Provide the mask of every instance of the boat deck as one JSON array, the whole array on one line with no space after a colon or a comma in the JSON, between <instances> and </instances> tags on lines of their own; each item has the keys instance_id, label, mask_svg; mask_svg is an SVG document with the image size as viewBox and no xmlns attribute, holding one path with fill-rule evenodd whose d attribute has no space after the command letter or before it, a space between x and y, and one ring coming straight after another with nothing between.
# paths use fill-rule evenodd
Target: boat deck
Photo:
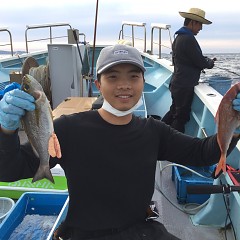
<instances>
[{"instance_id":1,"label":"boat deck","mask_svg":"<svg viewBox=\"0 0 240 240\"><path fill-rule=\"evenodd\" d=\"M207 226L194 226L189 215L179 210L168 201L158 190L159 188L167 197L172 202L179 207L182 208L185 206L182 204L178 204L176 194L176 190L174 182L171 177L172 171L170 166L164 169L161 174L159 174L162 167L163 167L170 163L166 161L159 164L156 171L158 172L156 175L156 184L157 186L153 198L155 204L159 211L160 216L157 220L165 225L168 231L182 240L225 240L224 229L218 229L213 227ZM234 238L228 235L232 234L227 231L227 240L234 239ZM189 206L189 208L195 208L196 204Z\"/></svg>"}]
</instances>

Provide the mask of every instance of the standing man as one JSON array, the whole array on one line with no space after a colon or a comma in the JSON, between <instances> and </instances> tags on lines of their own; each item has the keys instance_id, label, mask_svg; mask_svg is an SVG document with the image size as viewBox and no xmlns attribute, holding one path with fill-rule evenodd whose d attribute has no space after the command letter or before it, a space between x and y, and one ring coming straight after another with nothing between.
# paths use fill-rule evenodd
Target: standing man
<instances>
[{"instance_id":1,"label":"standing man","mask_svg":"<svg viewBox=\"0 0 240 240\"><path fill-rule=\"evenodd\" d=\"M185 124L189 121L190 117L191 107L192 102L194 93L194 88L198 83L200 76L201 71L205 68L211 69L214 65L214 60L203 56L201 49L195 37L199 32L202 28L202 24L209 24L213 23L205 18L205 13L203 10L196 8L190 8L189 12L179 12L180 15L185 18L184 22L184 26L179 29L175 34L175 38L172 47L172 54L173 59L174 71L170 84L170 89L172 100L172 104L169 111L165 115L162 120L169 125L181 132L185 132Z\"/></svg>"}]
</instances>

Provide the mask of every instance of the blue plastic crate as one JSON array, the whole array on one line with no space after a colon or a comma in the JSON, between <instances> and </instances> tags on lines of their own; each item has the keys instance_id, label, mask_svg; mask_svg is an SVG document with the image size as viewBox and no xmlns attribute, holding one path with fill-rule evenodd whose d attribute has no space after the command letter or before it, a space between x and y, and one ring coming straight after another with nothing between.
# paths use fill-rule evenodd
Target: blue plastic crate
<instances>
[{"instance_id":1,"label":"blue plastic crate","mask_svg":"<svg viewBox=\"0 0 240 240\"><path fill-rule=\"evenodd\" d=\"M7 81L5 82L0 82L0 91L3 90L4 90L4 88L11 82Z\"/></svg>"},{"instance_id":2,"label":"blue plastic crate","mask_svg":"<svg viewBox=\"0 0 240 240\"><path fill-rule=\"evenodd\" d=\"M9 214L4 220L0 226L0 239L9 239L14 230L20 225L25 217L30 215L37 216L56 216L56 219L49 228L59 225L59 216L62 211L64 205L68 198L68 193L45 193L27 192L22 195L17 202L12 210ZM38 240L43 238L39 237L42 236L45 229L37 229L38 226L32 222L32 226L36 228L36 232L34 228L34 235L27 239ZM32 231L28 229L24 229L20 234L25 234L26 231ZM46 235L52 233L52 229L50 229L49 232L46 232ZM18 239L23 239L23 235L19 235ZM47 237L44 240L52 238Z\"/></svg>"},{"instance_id":3,"label":"blue plastic crate","mask_svg":"<svg viewBox=\"0 0 240 240\"><path fill-rule=\"evenodd\" d=\"M211 177L211 174L214 169L215 165L214 166L204 167L188 167L190 168L204 176L209 177L212 179L210 179L204 178L197 175L186 169L177 166L173 166L172 169L172 179L175 183L177 195L177 199L180 204L191 203L196 203L201 204L205 202L211 196L208 194L188 194L186 189L188 185L200 185L207 184L212 185L213 183L213 179Z\"/></svg>"}]
</instances>

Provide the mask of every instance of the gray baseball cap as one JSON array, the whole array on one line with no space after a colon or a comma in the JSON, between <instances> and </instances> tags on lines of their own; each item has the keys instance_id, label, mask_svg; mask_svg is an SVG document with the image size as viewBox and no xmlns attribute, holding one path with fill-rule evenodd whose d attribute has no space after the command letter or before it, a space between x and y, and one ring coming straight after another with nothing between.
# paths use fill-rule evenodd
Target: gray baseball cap
<instances>
[{"instance_id":1,"label":"gray baseball cap","mask_svg":"<svg viewBox=\"0 0 240 240\"><path fill-rule=\"evenodd\" d=\"M140 68L143 72L146 71L140 52L134 47L128 45L118 44L117 44L112 46L108 46L102 49L100 53L96 64L96 68L97 74L101 74L102 73L108 69L116 65L123 63L127 63L132 64Z\"/></svg>"}]
</instances>

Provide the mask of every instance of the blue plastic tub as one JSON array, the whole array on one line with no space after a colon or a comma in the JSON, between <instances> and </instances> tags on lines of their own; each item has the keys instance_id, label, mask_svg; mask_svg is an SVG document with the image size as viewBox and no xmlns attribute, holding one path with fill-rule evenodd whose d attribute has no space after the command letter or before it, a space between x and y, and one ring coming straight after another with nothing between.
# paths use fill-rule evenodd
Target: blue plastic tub
<instances>
[{"instance_id":1,"label":"blue plastic tub","mask_svg":"<svg viewBox=\"0 0 240 240\"><path fill-rule=\"evenodd\" d=\"M183 204L190 203L194 203L201 204L208 200L210 196L209 194L188 194L187 191L187 186L192 185L199 185L208 184L212 185L213 183L213 178L209 179L201 177L184 168L173 166L172 169L172 179L175 183L176 190L178 203ZM211 174L214 169L215 165L214 166L204 167L188 167L206 177L211 177Z\"/></svg>"},{"instance_id":2,"label":"blue plastic tub","mask_svg":"<svg viewBox=\"0 0 240 240\"><path fill-rule=\"evenodd\" d=\"M17 202L7 217L5 218L0 226L0 239L22 239L41 240L52 239L48 236L53 233L53 228L59 225L60 221L59 216L65 204L68 199L68 194L64 193L45 193L27 192L22 195ZM66 216L66 210L65 213ZM31 219L31 221L28 220Z\"/></svg>"},{"instance_id":3,"label":"blue plastic tub","mask_svg":"<svg viewBox=\"0 0 240 240\"><path fill-rule=\"evenodd\" d=\"M208 81L210 86L220 93L221 95L225 95L225 94L230 88L232 83L232 79L227 77L221 76L213 76L211 77L210 77Z\"/></svg>"}]
</instances>

